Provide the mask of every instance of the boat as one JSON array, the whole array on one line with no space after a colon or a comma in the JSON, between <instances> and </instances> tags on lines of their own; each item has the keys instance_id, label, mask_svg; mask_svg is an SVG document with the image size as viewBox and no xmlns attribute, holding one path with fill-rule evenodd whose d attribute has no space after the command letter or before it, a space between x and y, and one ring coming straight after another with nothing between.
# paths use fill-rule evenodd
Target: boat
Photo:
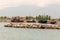
<instances>
[{"instance_id":1,"label":"boat","mask_svg":"<svg viewBox=\"0 0 60 40\"><path fill-rule=\"evenodd\" d=\"M38 23L47 23L47 20L39 20Z\"/></svg>"}]
</instances>

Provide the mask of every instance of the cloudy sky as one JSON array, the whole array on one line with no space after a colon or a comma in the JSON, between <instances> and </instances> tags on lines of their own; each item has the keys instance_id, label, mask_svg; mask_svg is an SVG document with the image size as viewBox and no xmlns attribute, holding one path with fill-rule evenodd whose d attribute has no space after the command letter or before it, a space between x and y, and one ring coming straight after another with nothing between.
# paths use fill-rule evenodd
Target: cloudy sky
<instances>
[{"instance_id":1,"label":"cloudy sky","mask_svg":"<svg viewBox=\"0 0 60 40\"><path fill-rule=\"evenodd\" d=\"M17 7L23 5L31 5L29 6L33 5L41 8L45 8L49 6L50 5L54 5L52 4L56 5L54 4L59 5L60 5L60 0L0 0L0 15L3 15L7 13L3 11L6 11L6 8ZM51 14L52 17L56 17L54 18L59 17L60 17L60 16L59 14L55 13L57 14L54 16L54 14L52 14L53 12ZM14 13L12 12L10 13L9 12L6 16L9 14L15 14ZM50 15L50 14L49 14L50 8L49 11L47 11L49 15ZM59 9L60 8L57 9L58 8L55 8L59 11L58 9ZM9 9L7 10L11 10L13 9ZM22 15L21 12L20 15ZM55 16L58 15L59 15L59 16ZM52 8L54 9L54 7ZM16 14L17 14L16 12L15 15ZM28 12L27 14L29 14ZM18 10L17 9L17 11L18 11ZM46 10L45 9L45 11L46 11ZM2 11L2 12L1 13L1 11ZM43 10L43 12L44 12L44 11ZM32 13L31 12L31 14L32 14ZM37 14L38 14L38 13L37 12ZM23 15L24 15L24 14L23 13ZM52 12L53 10L54 11L53 9Z\"/></svg>"}]
</instances>

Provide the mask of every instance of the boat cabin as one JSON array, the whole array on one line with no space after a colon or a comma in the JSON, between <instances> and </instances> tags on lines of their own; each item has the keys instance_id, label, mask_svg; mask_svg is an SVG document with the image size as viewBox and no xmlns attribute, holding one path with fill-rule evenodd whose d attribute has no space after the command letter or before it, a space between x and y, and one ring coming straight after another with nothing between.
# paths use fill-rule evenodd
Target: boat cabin
<instances>
[{"instance_id":1,"label":"boat cabin","mask_svg":"<svg viewBox=\"0 0 60 40\"><path fill-rule=\"evenodd\" d=\"M56 21L51 21L50 24L56 24Z\"/></svg>"},{"instance_id":2,"label":"boat cabin","mask_svg":"<svg viewBox=\"0 0 60 40\"><path fill-rule=\"evenodd\" d=\"M11 20L11 22L24 22L24 20L19 17L13 17Z\"/></svg>"},{"instance_id":3,"label":"boat cabin","mask_svg":"<svg viewBox=\"0 0 60 40\"><path fill-rule=\"evenodd\" d=\"M47 20L39 20L38 23L47 23Z\"/></svg>"},{"instance_id":4,"label":"boat cabin","mask_svg":"<svg viewBox=\"0 0 60 40\"><path fill-rule=\"evenodd\" d=\"M34 20L28 20L25 22L33 23L37 21Z\"/></svg>"}]
</instances>

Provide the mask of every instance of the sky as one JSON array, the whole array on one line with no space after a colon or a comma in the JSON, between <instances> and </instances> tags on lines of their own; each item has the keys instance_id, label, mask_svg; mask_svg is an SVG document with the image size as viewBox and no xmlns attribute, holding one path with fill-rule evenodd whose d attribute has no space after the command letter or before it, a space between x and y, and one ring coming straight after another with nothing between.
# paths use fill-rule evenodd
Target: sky
<instances>
[{"instance_id":1,"label":"sky","mask_svg":"<svg viewBox=\"0 0 60 40\"><path fill-rule=\"evenodd\" d=\"M34 5L42 7L44 7L50 4L60 4L60 0L0 0L0 9L8 7L12 7L20 5Z\"/></svg>"},{"instance_id":2,"label":"sky","mask_svg":"<svg viewBox=\"0 0 60 40\"><path fill-rule=\"evenodd\" d=\"M0 10L4 10L5 8L16 7L23 5L32 5L37 6L43 8L48 7L48 6L53 4L60 5L60 0L0 0ZM1 13L2 15L7 13ZM60 14L56 14L58 15ZM8 12L8 14L9 14L9 13ZM12 13L11 12L11 14L12 14ZM28 12L28 14L29 14L29 13ZM52 15L53 17L53 14ZM60 16L58 16L58 17L59 17Z\"/></svg>"},{"instance_id":3,"label":"sky","mask_svg":"<svg viewBox=\"0 0 60 40\"><path fill-rule=\"evenodd\" d=\"M34 5L42 7L48 6L50 4L60 4L60 0L0 0L0 9L2 9L8 7L13 7L21 5Z\"/></svg>"}]
</instances>

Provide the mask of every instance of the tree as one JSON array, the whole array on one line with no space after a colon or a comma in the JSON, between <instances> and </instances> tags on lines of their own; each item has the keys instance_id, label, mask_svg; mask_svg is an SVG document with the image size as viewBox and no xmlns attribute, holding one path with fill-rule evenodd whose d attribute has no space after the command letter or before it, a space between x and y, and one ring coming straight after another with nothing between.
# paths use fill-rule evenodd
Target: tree
<instances>
[{"instance_id":1,"label":"tree","mask_svg":"<svg viewBox=\"0 0 60 40\"><path fill-rule=\"evenodd\" d=\"M5 15L4 18L7 18Z\"/></svg>"},{"instance_id":2,"label":"tree","mask_svg":"<svg viewBox=\"0 0 60 40\"><path fill-rule=\"evenodd\" d=\"M3 17L2 15L0 18L2 19Z\"/></svg>"},{"instance_id":3,"label":"tree","mask_svg":"<svg viewBox=\"0 0 60 40\"><path fill-rule=\"evenodd\" d=\"M30 16L26 16L27 21L29 19L34 19L34 17Z\"/></svg>"},{"instance_id":4,"label":"tree","mask_svg":"<svg viewBox=\"0 0 60 40\"><path fill-rule=\"evenodd\" d=\"M49 16L47 14L45 17L45 20L48 20L49 18Z\"/></svg>"},{"instance_id":5,"label":"tree","mask_svg":"<svg viewBox=\"0 0 60 40\"><path fill-rule=\"evenodd\" d=\"M37 16L36 15L36 20L40 20L41 19L41 15Z\"/></svg>"},{"instance_id":6,"label":"tree","mask_svg":"<svg viewBox=\"0 0 60 40\"><path fill-rule=\"evenodd\" d=\"M40 15L35 17L37 18L35 19L39 20L43 19L44 20L50 20L51 18L51 16L45 15Z\"/></svg>"},{"instance_id":7,"label":"tree","mask_svg":"<svg viewBox=\"0 0 60 40\"><path fill-rule=\"evenodd\" d=\"M51 20L51 16L49 16L49 20Z\"/></svg>"}]
</instances>

